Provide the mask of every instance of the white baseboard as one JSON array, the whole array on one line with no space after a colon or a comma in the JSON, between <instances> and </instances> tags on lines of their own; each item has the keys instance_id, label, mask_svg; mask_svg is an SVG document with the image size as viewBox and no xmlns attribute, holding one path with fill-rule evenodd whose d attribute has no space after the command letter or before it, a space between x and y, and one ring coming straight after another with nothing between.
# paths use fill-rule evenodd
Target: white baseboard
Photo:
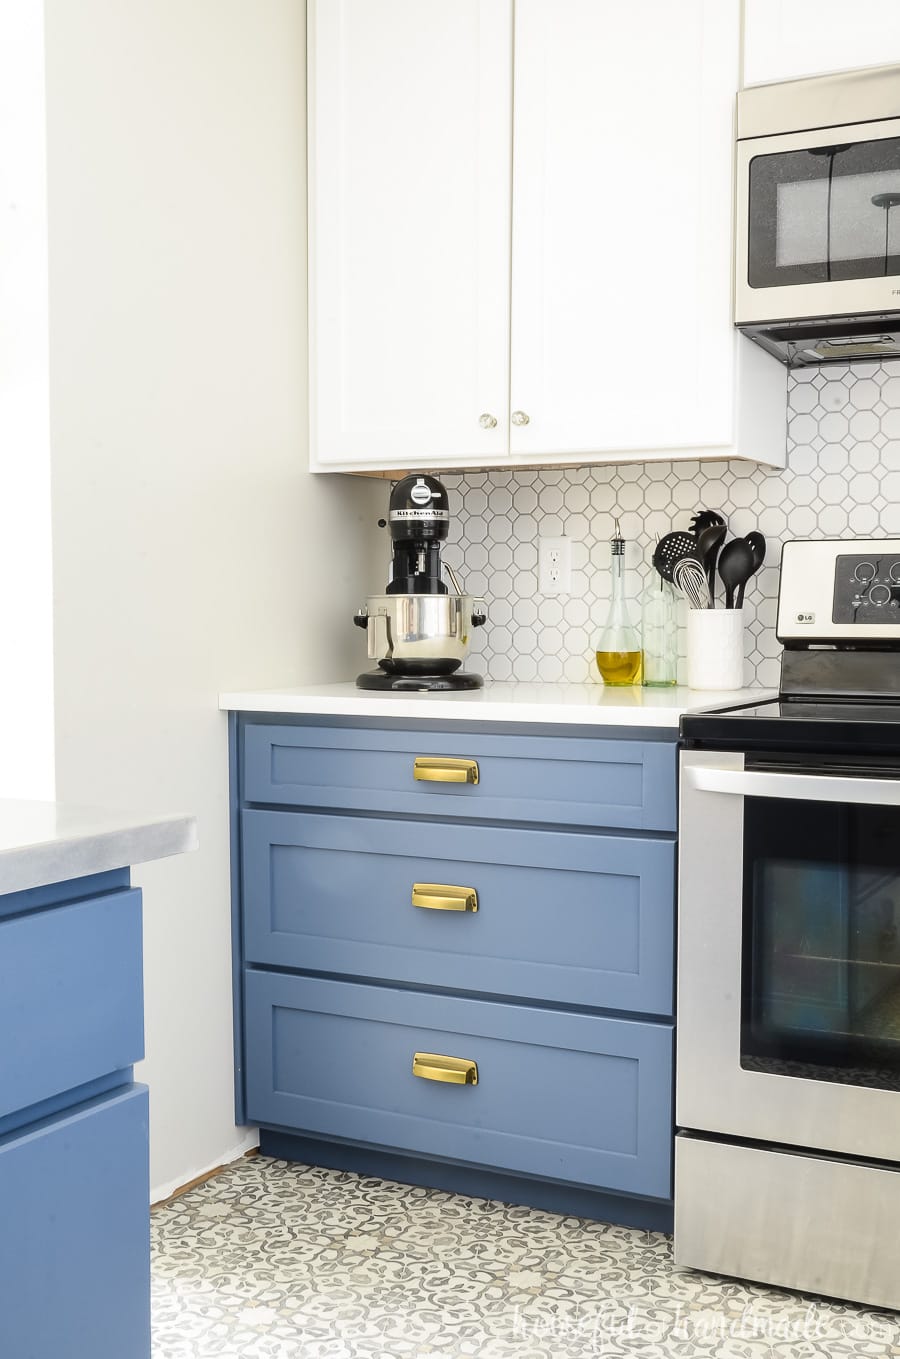
<instances>
[{"instance_id":1,"label":"white baseboard","mask_svg":"<svg viewBox=\"0 0 900 1359\"><path fill-rule=\"evenodd\" d=\"M259 1144L259 1136L257 1128L243 1131L240 1139L236 1145L226 1150L214 1161L205 1167L201 1167L185 1179L180 1179L151 1187L150 1206L156 1206L174 1195L206 1177L215 1171L243 1157L247 1151L256 1148Z\"/></svg>"}]
</instances>

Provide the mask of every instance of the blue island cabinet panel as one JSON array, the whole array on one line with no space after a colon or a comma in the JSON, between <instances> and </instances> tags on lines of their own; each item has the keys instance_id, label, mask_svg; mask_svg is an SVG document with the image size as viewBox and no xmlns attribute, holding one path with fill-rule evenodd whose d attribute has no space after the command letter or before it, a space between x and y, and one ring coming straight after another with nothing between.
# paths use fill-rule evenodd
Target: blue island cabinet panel
<instances>
[{"instance_id":1,"label":"blue island cabinet panel","mask_svg":"<svg viewBox=\"0 0 900 1359\"><path fill-rule=\"evenodd\" d=\"M130 1085L111 1095L95 1100L0 1139L0 1355L5 1359L150 1359L149 1266L148 1102L146 1088Z\"/></svg>"},{"instance_id":2,"label":"blue island cabinet panel","mask_svg":"<svg viewBox=\"0 0 900 1359\"><path fill-rule=\"evenodd\" d=\"M357 810L456 819L462 818L663 831L675 831L675 741L452 733L433 731L404 731L258 723L244 724L244 796L246 801L344 811ZM478 767L478 782L451 783L414 778L416 756L474 760Z\"/></svg>"},{"instance_id":3,"label":"blue island cabinet panel","mask_svg":"<svg viewBox=\"0 0 900 1359\"><path fill-rule=\"evenodd\" d=\"M658 838L462 825L451 828L424 822L245 809L242 824L245 958L247 962L578 1006L671 1016L673 999L674 843ZM478 910L444 909L459 902L441 893L445 885L472 891L467 903Z\"/></svg>"},{"instance_id":4,"label":"blue island cabinet panel","mask_svg":"<svg viewBox=\"0 0 900 1359\"><path fill-rule=\"evenodd\" d=\"M141 896L140 889L105 893L74 902L0 919L0 1118L117 1071L126 1071L143 1056L143 1018Z\"/></svg>"},{"instance_id":5,"label":"blue island cabinet panel","mask_svg":"<svg viewBox=\"0 0 900 1359\"><path fill-rule=\"evenodd\" d=\"M246 980L247 1103L249 1117L261 1124L346 1139L559 1181L666 1199L671 1189L672 1026L305 977L247 970ZM415 1053L427 1054L423 1070L441 1070L440 1058L451 1058L477 1071L477 1083L453 1083L413 1073Z\"/></svg>"}]
</instances>

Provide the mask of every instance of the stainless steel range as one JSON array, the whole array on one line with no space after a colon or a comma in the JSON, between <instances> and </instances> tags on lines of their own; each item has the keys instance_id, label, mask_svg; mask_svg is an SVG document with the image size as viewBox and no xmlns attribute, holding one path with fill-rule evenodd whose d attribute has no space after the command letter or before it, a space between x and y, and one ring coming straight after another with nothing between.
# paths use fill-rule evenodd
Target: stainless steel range
<instances>
[{"instance_id":1,"label":"stainless steel range","mask_svg":"<svg viewBox=\"0 0 900 1359\"><path fill-rule=\"evenodd\" d=\"M900 1309L900 540L789 542L783 552L777 631L784 648L780 697L770 703L682 719L675 1255L678 1264Z\"/></svg>"}]
</instances>

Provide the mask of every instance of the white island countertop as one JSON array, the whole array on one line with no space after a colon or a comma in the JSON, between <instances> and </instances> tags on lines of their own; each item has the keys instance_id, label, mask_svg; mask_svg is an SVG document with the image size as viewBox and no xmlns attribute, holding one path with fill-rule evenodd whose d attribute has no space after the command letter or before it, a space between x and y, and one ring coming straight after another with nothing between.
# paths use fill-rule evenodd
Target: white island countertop
<instances>
[{"instance_id":1,"label":"white island countertop","mask_svg":"<svg viewBox=\"0 0 900 1359\"><path fill-rule=\"evenodd\" d=\"M221 693L219 708L231 711L345 717L399 718L420 720L453 719L470 721L677 728L681 714L754 703L777 697L774 689L750 688L733 691L699 691L681 687L659 689L636 686L609 689L601 684L488 682L480 690L457 692L381 692L360 690L351 682L289 688Z\"/></svg>"},{"instance_id":2,"label":"white island countertop","mask_svg":"<svg viewBox=\"0 0 900 1359\"><path fill-rule=\"evenodd\" d=\"M197 847L196 819L191 816L142 814L138 812L114 812L98 808L53 802L0 799L0 895L16 892L186 852Z\"/></svg>"}]
</instances>

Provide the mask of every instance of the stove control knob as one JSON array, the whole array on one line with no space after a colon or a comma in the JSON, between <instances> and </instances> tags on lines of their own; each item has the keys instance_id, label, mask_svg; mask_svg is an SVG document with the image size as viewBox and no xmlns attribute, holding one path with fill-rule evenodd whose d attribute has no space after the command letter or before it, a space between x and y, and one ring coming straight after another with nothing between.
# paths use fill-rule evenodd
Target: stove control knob
<instances>
[{"instance_id":1,"label":"stove control knob","mask_svg":"<svg viewBox=\"0 0 900 1359\"><path fill-rule=\"evenodd\" d=\"M873 563L867 562L861 562L856 567L854 573L854 578L861 583L865 584L873 580L876 574L876 569Z\"/></svg>"},{"instance_id":2,"label":"stove control knob","mask_svg":"<svg viewBox=\"0 0 900 1359\"><path fill-rule=\"evenodd\" d=\"M890 602L891 598L891 592L888 586L883 584L876 584L870 589L869 596L869 600L873 605L880 606Z\"/></svg>"},{"instance_id":3,"label":"stove control knob","mask_svg":"<svg viewBox=\"0 0 900 1359\"><path fill-rule=\"evenodd\" d=\"M889 572L890 580L895 584L900 584L900 561L896 561L892 563Z\"/></svg>"}]
</instances>

